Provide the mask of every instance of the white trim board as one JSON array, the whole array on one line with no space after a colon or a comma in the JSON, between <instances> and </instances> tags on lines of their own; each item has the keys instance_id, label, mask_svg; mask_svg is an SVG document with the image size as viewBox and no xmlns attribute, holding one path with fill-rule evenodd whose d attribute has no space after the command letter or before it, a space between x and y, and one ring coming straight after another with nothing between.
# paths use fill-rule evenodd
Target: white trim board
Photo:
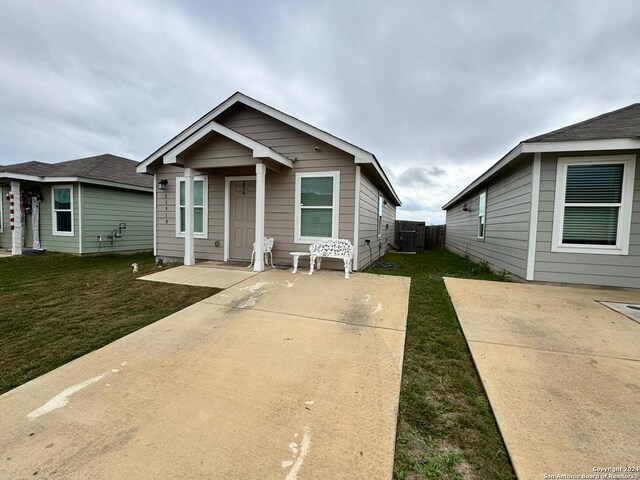
<instances>
[{"instance_id":1,"label":"white trim board","mask_svg":"<svg viewBox=\"0 0 640 480\"><path fill-rule=\"evenodd\" d=\"M631 138L620 138L618 139L612 139L557 142L532 142L530 143L522 142L515 147L502 158L460 192L441 208L445 211L474 190L482 183L504 168L522 154L527 153L533 153L595 151L638 149L640 148L640 140Z\"/></svg>"},{"instance_id":2,"label":"white trim board","mask_svg":"<svg viewBox=\"0 0 640 480\"><path fill-rule=\"evenodd\" d=\"M157 254L157 180L157 176L155 173L153 176L154 180L153 189L153 250L154 258Z\"/></svg>"},{"instance_id":3,"label":"white trim board","mask_svg":"<svg viewBox=\"0 0 640 480\"><path fill-rule=\"evenodd\" d=\"M361 167L356 164L355 190L354 207L354 227L353 231L354 253L354 261L353 270L356 271L358 270L359 254L359 230L360 208L361 182Z\"/></svg>"},{"instance_id":4,"label":"white trim board","mask_svg":"<svg viewBox=\"0 0 640 480\"><path fill-rule=\"evenodd\" d=\"M78 239L79 245L79 254L83 254L83 248L82 225L82 184L78 183L78 233L79 241Z\"/></svg>"},{"instance_id":5,"label":"white trim board","mask_svg":"<svg viewBox=\"0 0 640 480\"><path fill-rule=\"evenodd\" d=\"M224 206L224 221L223 256L223 261L227 262L229 259L229 254L230 222L229 220L230 216L230 183L234 181L242 181L251 180L256 181L256 175L250 175L248 176L226 176L225 179Z\"/></svg>"},{"instance_id":6,"label":"white trim board","mask_svg":"<svg viewBox=\"0 0 640 480\"><path fill-rule=\"evenodd\" d=\"M532 176L530 208L530 222L529 227L528 250L526 273L526 280L530 281L534 279L535 271L535 260L537 245L537 236L538 220L539 202L541 167L541 153L534 153L534 158L532 166Z\"/></svg>"}]
</instances>

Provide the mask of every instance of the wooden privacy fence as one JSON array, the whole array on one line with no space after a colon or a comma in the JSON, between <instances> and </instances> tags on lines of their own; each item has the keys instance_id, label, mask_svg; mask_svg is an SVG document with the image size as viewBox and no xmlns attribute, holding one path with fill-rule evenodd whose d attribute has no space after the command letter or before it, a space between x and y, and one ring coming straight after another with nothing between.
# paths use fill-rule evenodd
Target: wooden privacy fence
<instances>
[{"instance_id":1,"label":"wooden privacy fence","mask_svg":"<svg viewBox=\"0 0 640 480\"><path fill-rule=\"evenodd\" d=\"M445 248L446 225L440 225L426 226L424 222L396 220L394 244L400 251L407 252L420 252L424 250L437 249Z\"/></svg>"}]
</instances>

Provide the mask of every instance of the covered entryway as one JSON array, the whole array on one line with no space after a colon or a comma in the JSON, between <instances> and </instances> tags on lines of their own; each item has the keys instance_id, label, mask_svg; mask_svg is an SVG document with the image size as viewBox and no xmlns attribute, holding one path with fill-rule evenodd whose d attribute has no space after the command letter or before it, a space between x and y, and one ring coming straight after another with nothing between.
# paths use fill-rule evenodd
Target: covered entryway
<instances>
[{"instance_id":1,"label":"covered entryway","mask_svg":"<svg viewBox=\"0 0 640 480\"><path fill-rule=\"evenodd\" d=\"M264 228L265 182L267 168L276 172L293 166L292 160L266 146L222 125L212 121L173 147L163 155L163 164L183 168L184 190L184 265L195 265L194 198L194 183L196 174L216 175L216 171L250 167L255 170L255 175L250 177L227 177L225 182L224 249L224 261L233 260L250 260L254 242L256 243L254 271L259 272L264 270L263 246Z\"/></svg>"},{"instance_id":2,"label":"covered entryway","mask_svg":"<svg viewBox=\"0 0 640 480\"><path fill-rule=\"evenodd\" d=\"M252 246L255 240L256 200L256 184L255 177L248 177L237 179L231 177L229 182L230 200L229 212L230 216L229 223L229 260L250 260L252 251Z\"/></svg>"}]
</instances>

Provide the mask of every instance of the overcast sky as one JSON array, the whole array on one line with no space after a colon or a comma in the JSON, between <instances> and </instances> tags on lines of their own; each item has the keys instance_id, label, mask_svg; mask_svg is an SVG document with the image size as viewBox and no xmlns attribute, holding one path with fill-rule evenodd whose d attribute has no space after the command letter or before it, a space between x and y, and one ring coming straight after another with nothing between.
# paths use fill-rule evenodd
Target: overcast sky
<instances>
[{"instance_id":1,"label":"overcast sky","mask_svg":"<svg viewBox=\"0 0 640 480\"><path fill-rule=\"evenodd\" d=\"M640 2L634 1L403 1L175 1L20 1L2 1L0 44L0 165L34 160L55 162L108 152L139 161L234 92L240 91L376 154L404 202L397 218L443 223L442 205L523 139L608 111L640 101Z\"/></svg>"}]
</instances>

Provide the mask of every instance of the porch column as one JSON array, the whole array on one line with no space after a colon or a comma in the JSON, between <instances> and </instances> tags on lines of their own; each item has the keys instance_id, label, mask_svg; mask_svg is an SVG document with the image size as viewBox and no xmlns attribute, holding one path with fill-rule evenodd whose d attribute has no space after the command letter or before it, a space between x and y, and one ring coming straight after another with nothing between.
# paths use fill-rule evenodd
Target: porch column
<instances>
[{"instance_id":1,"label":"porch column","mask_svg":"<svg viewBox=\"0 0 640 480\"><path fill-rule=\"evenodd\" d=\"M258 163L256 166L256 197L255 220L255 251L254 272L260 272L264 270L264 247L263 242L264 234L265 190L265 186L266 166L262 163Z\"/></svg>"},{"instance_id":2,"label":"porch column","mask_svg":"<svg viewBox=\"0 0 640 480\"><path fill-rule=\"evenodd\" d=\"M194 210L193 206L194 202L194 170L191 168L184 168L185 186L185 240L184 265L190 266L195 265L194 242Z\"/></svg>"},{"instance_id":3,"label":"porch column","mask_svg":"<svg viewBox=\"0 0 640 480\"><path fill-rule=\"evenodd\" d=\"M20 191L20 181L10 181L10 192L13 196L12 200L13 204L10 207L10 219L11 217L10 227L12 231L12 255L21 255L22 253L23 240L22 231L22 213Z\"/></svg>"}]
</instances>

